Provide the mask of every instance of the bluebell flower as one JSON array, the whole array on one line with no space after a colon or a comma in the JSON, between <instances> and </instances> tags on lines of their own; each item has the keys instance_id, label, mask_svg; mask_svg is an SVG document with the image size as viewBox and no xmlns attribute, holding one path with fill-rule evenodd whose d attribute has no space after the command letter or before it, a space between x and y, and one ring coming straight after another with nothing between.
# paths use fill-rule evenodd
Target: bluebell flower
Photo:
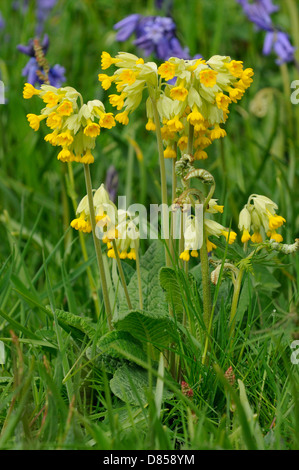
<instances>
[{"instance_id":1,"label":"bluebell flower","mask_svg":"<svg viewBox=\"0 0 299 470\"><path fill-rule=\"evenodd\" d=\"M5 22L1 12L0 13L0 31L2 28L3 30L5 26Z\"/></svg>"},{"instance_id":2,"label":"bluebell flower","mask_svg":"<svg viewBox=\"0 0 299 470\"><path fill-rule=\"evenodd\" d=\"M112 164L108 169L106 175L105 186L109 195L110 200L115 203L117 194L119 180L118 175L118 173L116 169Z\"/></svg>"},{"instance_id":3,"label":"bluebell flower","mask_svg":"<svg viewBox=\"0 0 299 470\"><path fill-rule=\"evenodd\" d=\"M296 49L292 46L288 34L282 31L273 23L271 15L279 10L279 6L272 3L272 0L254 0L251 2L248 0L236 0L242 7L244 12L250 21L254 23L258 30L262 30L266 32L266 34L263 49L263 54L268 55L273 51L276 53L277 57L276 63L279 65L286 62L290 62L294 60L294 53Z\"/></svg>"},{"instance_id":4,"label":"bluebell flower","mask_svg":"<svg viewBox=\"0 0 299 470\"><path fill-rule=\"evenodd\" d=\"M39 65L35 55L34 44L34 40L30 39L27 45L18 45L17 49L24 54L31 57L22 71L22 76L26 77L26 81L34 86L36 86L43 83L43 80L39 76L39 72L43 73L43 68ZM65 74L65 68L58 64L57 64L50 68L48 74L49 84L58 88L66 81ZM45 56L49 47L49 39L47 35L43 35L45 36L40 44L42 48L43 53Z\"/></svg>"},{"instance_id":5,"label":"bluebell flower","mask_svg":"<svg viewBox=\"0 0 299 470\"><path fill-rule=\"evenodd\" d=\"M38 36L43 30L44 24L52 10L56 4L58 0L37 0L36 14L37 20L37 25L36 32Z\"/></svg>"},{"instance_id":6,"label":"bluebell flower","mask_svg":"<svg viewBox=\"0 0 299 470\"><path fill-rule=\"evenodd\" d=\"M117 32L116 39L121 42L125 41L134 34L136 38L134 42L135 45L144 51L145 57L154 54L158 59L165 60L172 56L174 56L185 59L189 59L190 57L188 49L182 47L176 35L176 26L174 22L170 17L152 16L145 17L137 14L132 14L122 20L113 26Z\"/></svg>"}]
</instances>

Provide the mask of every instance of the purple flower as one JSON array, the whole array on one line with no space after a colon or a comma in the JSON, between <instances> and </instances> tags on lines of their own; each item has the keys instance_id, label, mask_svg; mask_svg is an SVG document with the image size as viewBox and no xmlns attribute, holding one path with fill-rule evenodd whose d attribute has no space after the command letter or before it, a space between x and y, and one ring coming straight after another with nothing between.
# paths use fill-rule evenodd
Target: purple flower
<instances>
[{"instance_id":1,"label":"purple flower","mask_svg":"<svg viewBox=\"0 0 299 470\"><path fill-rule=\"evenodd\" d=\"M269 55L273 50L279 58L276 61L277 64L280 65L285 62L290 62L294 60L294 55L296 48L291 45L289 37L285 32L279 31L271 31L267 32L264 43L263 52L264 55Z\"/></svg>"},{"instance_id":2,"label":"purple flower","mask_svg":"<svg viewBox=\"0 0 299 470\"><path fill-rule=\"evenodd\" d=\"M127 40L131 35L135 34L134 44L144 51L145 57L154 54L158 59L165 60L172 56L186 59L190 58L189 52L187 48L183 48L176 36L176 26L174 22L170 17L152 16L145 17L137 14L132 14L122 20L113 26L117 32L116 39L121 42Z\"/></svg>"},{"instance_id":3,"label":"purple flower","mask_svg":"<svg viewBox=\"0 0 299 470\"><path fill-rule=\"evenodd\" d=\"M43 83L43 81L38 75L38 71L43 73L43 69L39 64L36 58L34 47L34 40L30 39L27 45L18 45L17 48L20 52L30 57L30 58L26 65L22 71L22 76L26 77L27 82L34 86ZM54 86L59 88L66 79L65 76L65 68L57 64L49 69L48 77L50 85ZM47 35L45 35L42 42L40 44L42 48L43 54L45 56L49 47L49 39Z\"/></svg>"},{"instance_id":4,"label":"purple flower","mask_svg":"<svg viewBox=\"0 0 299 470\"><path fill-rule=\"evenodd\" d=\"M5 26L5 22L1 12L0 13L0 30L4 28Z\"/></svg>"},{"instance_id":5,"label":"purple flower","mask_svg":"<svg viewBox=\"0 0 299 470\"><path fill-rule=\"evenodd\" d=\"M43 84L44 82L38 75L38 71L43 72L42 68L39 65L35 57L31 57L22 71L22 76L26 77L26 82L31 84L34 86ZM57 64L50 68L48 74L49 84L57 88L58 88L66 81L65 74L65 68Z\"/></svg>"},{"instance_id":6,"label":"purple flower","mask_svg":"<svg viewBox=\"0 0 299 470\"><path fill-rule=\"evenodd\" d=\"M105 186L108 192L110 198L112 202L115 202L118 188L118 175L117 171L113 165L110 165L108 169L106 175L106 177Z\"/></svg>"},{"instance_id":7,"label":"purple flower","mask_svg":"<svg viewBox=\"0 0 299 470\"><path fill-rule=\"evenodd\" d=\"M44 24L52 10L56 4L58 0L37 0L37 10L36 8L37 26L36 31L39 36L43 30Z\"/></svg>"},{"instance_id":8,"label":"purple flower","mask_svg":"<svg viewBox=\"0 0 299 470\"><path fill-rule=\"evenodd\" d=\"M264 30L266 33L263 49L263 55L269 55L273 50L278 57L276 61L279 65L286 62L290 62L294 60L294 55L295 49L291 44L288 34L280 30L273 24L271 15L279 10L278 6L273 4L271 0L254 0L251 2L248 0L236 0L242 7L244 12L250 21L254 23L259 30Z\"/></svg>"}]
</instances>

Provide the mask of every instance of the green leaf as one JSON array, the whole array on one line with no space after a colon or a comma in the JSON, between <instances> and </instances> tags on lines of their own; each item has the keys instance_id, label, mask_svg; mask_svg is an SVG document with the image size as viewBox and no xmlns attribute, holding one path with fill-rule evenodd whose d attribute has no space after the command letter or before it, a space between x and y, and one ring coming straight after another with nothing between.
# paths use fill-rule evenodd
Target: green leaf
<instances>
[{"instance_id":1,"label":"green leaf","mask_svg":"<svg viewBox=\"0 0 299 470\"><path fill-rule=\"evenodd\" d=\"M124 402L134 405L145 406L148 402L149 387L148 372L140 367L124 365L115 371L115 373L110 382L110 386L113 393ZM161 400L164 401L172 396L172 393L165 389L164 390ZM155 380L153 385L155 388Z\"/></svg>"},{"instance_id":2,"label":"green leaf","mask_svg":"<svg viewBox=\"0 0 299 470\"><path fill-rule=\"evenodd\" d=\"M96 327L92 323L90 319L79 316L72 313L57 309L56 308L55 312L60 326L68 332L71 332L74 336L79 337L86 335L89 339L93 339L96 333ZM50 311L50 308L47 309Z\"/></svg>"},{"instance_id":3,"label":"green leaf","mask_svg":"<svg viewBox=\"0 0 299 470\"><path fill-rule=\"evenodd\" d=\"M114 323L117 330L127 331L142 342L147 342L157 348L162 348L168 345L172 336L175 334L175 324L171 317L167 314L162 315L156 312L148 312L136 310L130 312L120 320Z\"/></svg>"},{"instance_id":4,"label":"green leaf","mask_svg":"<svg viewBox=\"0 0 299 470\"><path fill-rule=\"evenodd\" d=\"M87 348L86 353L88 359L92 361L96 366L100 368L104 365L108 372L114 372L117 367L123 364L123 360L129 358L130 361L138 360L147 361L147 357L142 347L142 343L135 338L130 333L123 331L113 331L106 334L98 340L95 346Z\"/></svg>"}]
</instances>

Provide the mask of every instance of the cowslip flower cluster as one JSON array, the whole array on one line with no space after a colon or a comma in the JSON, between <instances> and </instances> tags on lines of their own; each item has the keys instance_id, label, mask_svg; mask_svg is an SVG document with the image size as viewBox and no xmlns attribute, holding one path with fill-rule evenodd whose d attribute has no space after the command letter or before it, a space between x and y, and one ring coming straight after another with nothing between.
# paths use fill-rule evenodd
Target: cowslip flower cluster
<instances>
[{"instance_id":1,"label":"cowslip flower cluster","mask_svg":"<svg viewBox=\"0 0 299 470\"><path fill-rule=\"evenodd\" d=\"M186 220L184 230L184 250L180 255L180 259L187 262L190 260L190 256L196 258L198 257L198 249L202 243L202 233L201 228L195 216L191 215ZM226 241L231 245L236 240L237 234L233 231L228 229L219 223L209 218L205 217L204 220L204 228L206 235L207 252L210 253L217 247L209 238L211 236L215 236L218 238L221 236L225 237ZM210 199L206 213L211 214L223 213L224 206L218 204L217 199Z\"/></svg>"},{"instance_id":2,"label":"cowslip flower cluster","mask_svg":"<svg viewBox=\"0 0 299 470\"><path fill-rule=\"evenodd\" d=\"M277 229L281 227L286 221L282 216L275 214L279 207L272 200L262 195L253 194L249 198L247 203L241 211L239 217L239 229L242 233L241 242L245 243L251 240L254 243L262 243L266 236L278 243L282 242L283 238L281 234L277 233ZM250 230L254 231L252 235L250 235Z\"/></svg>"},{"instance_id":3,"label":"cowslip flower cluster","mask_svg":"<svg viewBox=\"0 0 299 470\"><path fill-rule=\"evenodd\" d=\"M113 113L106 113L103 103L98 100L89 101L87 104L83 104L82 98L79 92L71 87L56 88L48 85L42 85L40 89L36 89L30 84L26 82L23 92L23 98L29 99L36 95L42 100L45 106L41 111L40 115L30 114L26 115L30 126L35 131L39 130L41 121L45 120L46 125L52 132L45 136L45 140L54 146L60 146L61 149L57 157L61 162L78 162L86 164L90 164L94 162L94 157L91 152L94 148L96 139L99 135L102 128L111 129L115 124Z\"/></svg>"},{"instance_id":4,"label":"cowslip flower cluster","mask_svg":"<svg viewBox=\"0 0 299 470\"><path fill-rule=\"evenodd\" d=\"M107 256L110 258L115 258L116 254L114 250L113 240L120 259L136 259L136 251L139 246L140 233L129 212L116 208L103 184L94 192L93 199L93 204L95 212L96 222L96 235L107 247ZM79 203L76 213L76 218L71 223L72 228L85 233L90 233L92 229L88 199L87 194Z\"/></svg>"},{"instance_id":5,"label":"cowslip flower cluster","mask_svg":"<svg viewBox=\"0 0 299 470\"><path fill-rule=\"evenodd\" d=\"M207 158L206 148L215 140L226 136L226 132L220 125L225 123L228 117L230 104L235 103L242 98L245 92L250 86L252 82L253 70L249 68L244 69L242 61L233 60L229 57L215 55L207 61L202 59L184 60L172 57L158 68L158 73L161 78L168 81L176 77L176 81L174 85L165 84L165 88L158 101L158 108L163 126L161 130L163 139L166 147L164 154L165 158L176 158L175 146L178 146L182 153L187 147L189 128L190 123L194 128L194 159L198 160ZM151 117L149 115L148 130Z\"/></svg>"},{"instance_id":6,"label":"cowslip flower cluster","mask_svg":"<svg viewBox=\"0 0 299 470\"><path fill-rule=\"evenodd\" d=\"M269 55L273 51L276 53L277 57L276 61L278 65L287 62L293 61L295 49L292 45L289 37L287 33L280 30L272 21L271 15L279 10L279 6L273 4L271 0L254 0L251 2L248 0L236 0L242 7L245 14L251 22L255 24L258 30L262 30L266 32L263 49L263 55Z\"/></svg>"},{"instance_id":7,"label":"cowslip flower cluster","mask_svg":"<svg viewBox=\"0 0 299 470\"><path fill-rule=\"evenodd\" d=\"M95 212L96 222L102 230L107 230L108 223L111 223L111 220L113 220L116 209L115 205L110 199L109 195L105 188L104 183L94 192L93 199L93 203ZM75 229L84 233L89 233L92 231L92 227L90 217L90 212L88 198L86 194L82 199L78 205L76 212L77 217L70 223L71 227Z\"/></svg>"},{"instance_id":8,"label":"cowslip flower cluster","mask_svg":"<svg viewBox=\"0 0 299 470\"><path fill-rule=\"evenodd\" d=\"M190 58L188 49L182 47L176 35L176 26L172 18L159 16L144 16L137 14L131 14L113 26L116 31L117 31L116 40L120 42L126 41L131 36L135 33L136 39L133 41L136 46L144 51L145 56L155 55L157 59L166 60L172 56L183 58Z\"/></svg>"},{"instance_id":9,"label":"cowslip flower cluster","mask_svg":"<svg viewBox=\"0 0 299 470\"><path fill-rule=\"evenodd\" d=\"M129 114L135 110L141 102L144 89L150 86L157 91L158 85L158 80L157 65L152 62L144 63L143 59L129 53L119 52L114 59L109 53L103 52L101 58L101 64L102 70L106 70L112 65L116 65L116 70L112 76L102 73L97 76L103 88L107 91L111 86L113 82L116 86L116 89L119 94L113 94L109 95L109 103L119 111L123 110L122 112L115 115L115 120L124 125L129 124Z\"/></svg>"},{"instance_id":10,"label":"cowslip flower cluster","mask_svg":"<svg viewBox=\"0 0 299 470\"><path fill-rule=\"evenodd\" d=\"M161 123L163 124L161 131L165 147L164 158L176 158L175 146L178 146L182 152L186 149L188 140L189 124L194 125L194 159L207 159L207 154L204 149L210 145L214 140L225 136L227 132L219 125L226 122L229 112L229 105L240 100L253 81L253 70L249 68L243 69L243 62L233 60L229 57L213 56L207 61L200 59L186 60L173 57L158 67L154 62L146 62L135 55L121 52L113 58L106 52L102 52L101 64L103 71L113 65L117 68L113 75L101 73L98 77L104 89L108 90L114 82L118 93L109 95L109 102L119 110L125 110L115 116L116 120L125 125L129 123L129 114L137 108L141 102L143 90L147 88L154 91ZM151 100L149 97L146 102L147 121L146 129L153 132L156 128ZM174 86L168 83L176 77Z\"/></svg>"}]
</instances>

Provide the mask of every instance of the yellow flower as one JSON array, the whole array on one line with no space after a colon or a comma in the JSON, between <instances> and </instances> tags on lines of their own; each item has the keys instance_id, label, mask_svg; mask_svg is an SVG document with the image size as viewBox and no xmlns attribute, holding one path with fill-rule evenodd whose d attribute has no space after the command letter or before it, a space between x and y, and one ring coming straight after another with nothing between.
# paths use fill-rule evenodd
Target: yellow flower
<instances>
[{"instance_id":1,"label":"yellow flower","mask_svg":"<svg viewBox=\"0 0 299 470\"><path fill-rule=\"evenodd\" d=\"M56 136L54 139L55 142L59 145L66 147L70 146L73 142L74 139L69 130L67 130L67 131L57 135Z\"/></svg>"},{"instance_id":2,"label":"yellow flower","mask_svg":"<svg viewBox=\"0 0 299 470\"><path fill-rule=\"evenodd\" d=\"M43 115L28 114L27 116L26 116L30 126L34 131L38 131L39 129L41 120L45 119L47 117Z\"/></svg>"},{"instance_id":3,"label":"yellow flower","mask_svg":"<svg viewBox=\"0 0 299 470\"><path fill-rule=\"evenodd\" d=\"M233 242L236 240L237 234L233 231L227 232L229 231L224 230L221 232L222 234L226 239L229 244L235 243Z\"/></svg>"},{"instance_id":4,"label":"yellow flower","mask_svg":"<svg viewBox=\"0 0 299 470\"><path fill-rule=\"evenodd\" d=\"M89 137L95 138L96 137L100 134L100 128L99 124L96 123L91 121L91 119L88 119L87 124L87 125L84 129L84 134Z\"/></svg>"},{"instance_id":5,"label":"yellow flower","mask_svg":"<svg viewBox=\"0 0 299 470\"><path fill-rule=\"evenodd\" d=\"M23 91L23 98L25 99L29 99L33 97L31 96L38 95L42 92L41 91L34 88L34 86L28 83L25 83Z\"/></svg>"},{"instance_id":6,"label":"yellow flower","mask_svg":"<svg viewBox=\"0 0 299 470\"><path fill-rule=\"evenodd\" d=\"M243 73L243 62L241 61L232 60L230 63L226 63L225 65L233 76L240 79Z\"/></svg>"},{"instance_id":7,"label":"yellow flower","mask_svg":"<svg viewBox=\"0 0 299 470\"><path fill-rule=\"evenodd\" d=\"M119 62L119 59L112 58L110 54L104 51L103 50L101 57L101 67L103 70L108 69L111 65L116 63Z\"/></svg>"},{"instance_id":8,"label":"yellow flower","mask_svg":"<svg viewBox=\"0 0 299 470\"><path fill-rule=\"evenodd\" d=\"M57 131L53 131L55 132L46 135L44 139L45 141L50 143L50 144L54 146L58 145L57 139L57 135L58 135Z\"/></svg>"},{"instance_id":9,"label":"yellow flower","mask_svg":"<svg viewBox=\"0 0 299 470\"><path fill-rule=\"evenodd\" d=\"M187 262L191 259L190 258L189 250L187 250L183 251L180 255L180 259L181 259L186 262Z\"/></svg>"},{"instance_id":10,"label":"yellow flower","mask_svg":"<svg viewBox=\"0 0 299 470\"><path fill-rule=\"evenodd\" d=\"M184 127L183 123L179 120L179 116L175 116L174 118L167 121L167 127L170 132L175 132L173 133L180 131L184 129Z\"/></svg>"},{"instance_id":11,"label":"yellow flower","mask_svg":"<svg viewBox=\"0 0 299 470\"><path fill-rule=\"evenodd\" d=\"M66 100L62 102L57 109L57 113L61 116L70 116L73 112L73 107L71 102L67 100Z\"/></svg>"},{"instance_id":12,"label":"yellow flower","mask_svg":"<svg viewBox=\"0 0 299 470\"><path fill-rule=\"evenodd\" d=\"M231 87L228 88L229 96L232 102L237 103L237 101L241 99L244 94L244 90L238 87L233 88Z\"/></svg>"},{"instance_id":13,"label":"yellow flower","mask_svg":"<svg viewBox=\"0 0 299 470\"><path fill-rule=\"evenodd\" d=\"M254 233L251 237L251 241L254 243L262 243L263 241L263 239L260 233L261 232L254 232Z\"/></svg>"},{"instance_id":14,"label":"yellow flower","mask_svg":"<svg viewBox=\"0 0 299 470\"><path fill-rule=\"evenodd\" d=\"M196 125L204 122L204 118L202 114L198 111L198 109L196 105L194 105L192 109L192 112L188 115L187 120L191 124L194 126Z\"/></svg>"},{"instance_id":15,"label":"yellow flower","mask_svg":"<svg viewBox=\"0 0 299 470\"><path fill-rule=\"evenodd\" d=\"M115 116L115 120L120 123L124 125L127 125L129 122L128 113L129 112L125 111L121 113L120 113Z\"/></svg>"},{"instance_id":16,"label":"yellow flower","mask_svg":"<svg viewBox=\"0 0 299 470\"><path fill-rule=\"evenodd\" d=\"M81 231L85 233L90 233L92 229L91 224L89 221L85 220L85 214L86 213L82 212L79 217L73 220L72 221L70 225L71 225L71 227L79 231Z\"/></svg>"},{"instance_id":17,"label":"yellow flower","mask_svg":"<svg viewBox=\"0 0 299 470\"><path fill-rule=\"evenodd\" d=\"M219 125L215 125L213 130L211 130L210 137L212 141L216 139L222 138L226 136L227 135L225 130L221 128L220 127Z\"/></svg>"},{"instance_id":18,"label":"yellow flower","mask_svg":"<svg viewBox=\"0 0 299 470\"><path fill-rule=\"evenodd\" d=\"M194 155L194 159L197 160L203 160L208 158L208 154L203 150L199 149L195 151Z\"/></svg>"},{"instance_id":19,"label":"yellow flower","mask_svg":"<svg viewBox=\"0 0 299 470\"><path fill-rule=\"evenodd\" d=\"M174 87L170 90L170 94L171 98L177 100L181 101L185 101L186 98L188 94L188 90L184 87L184 82L183 82L178 86Z\"/></svg>"},{"instance_id":20,"label":"yellow flower","mask_svg":"<svg viewBox=\"0 0 299 470\"><path fill-rule=\"evenodd\" d=\"M217 246L208 239L207 240L206 242L207 248L208 253L212 252L212 250L217 248Z\"/></svg>"},{"instance_id":21,"label":"yellow flower","mask_svg":"<svg viewBox=\"0 0 299 470\"><path fill-rule=\"evenodd\" d=\"M128 254L127 257L127 258L132 260L136 260L136 251L133 247Z\"/></svg>"},{"instance_id":22,"label":"yellow flower","mask_svg":"<svg viewBox=\"0 0 299 470\"><path fill-rule=\"evenodd\" d=\"M107 129L110 129L116 125L113 113L103 113L99 122L100 126Z\"/></svg>"},{"instance_id":23,"label":"yellow flower","mask_svg":"<svg viewBox=\"0 0 299 470\"><path fill-rule=\"evenodd\" d=\"M53 92L49 91L45 93L42 98L43 102L47 104L45 105L50 108L56 106L60 100L61 97L57 94Z\"/></svg>"},{"instance_id":24,"label":"yellow flower","mask_svg":"<svg viewBox=\"0 0 299 470\"><path fill-rule=\"evenodd\" d=\"M283 241L283 237L275 231L269 231L267 234L267 236L271 239L269 240L274 240L279 243L281 243Z\"/></svg>"},{"instance_id":25,"label":"yellow flower","mask_svg":"<svg viewBox=\"0 0 299 470\"><path fill-rule=\"evenodd\" d=\"M276 215L271 215L269 218L269 226L270 230L274 230L282 226L286 221L283 217L275 214Z\"/></svg>"},{"instance_id":26,"label":"yellow flower","mask_svg":"<svg viewBox=\"0 0 299 470\"><path fill-rule=\"evenodd\" d=\"M116 79L115 78L114 76L109 76L105 74L99 74L98 77L98 79L101 83L102 87L104 90L108 90L111 86L112 82Z\"/></svg>"},{"instance_id":27,"label":"yellow flower","mask_svg":"<svg viewBox=\"0 0 299 470\"><path fill-rule=\"evenodd\" d=\"M175 65L167 61L165 63L161 64L159 68L158 69L158 74L162 76L161 77L167 80L170 80L174 78L176 69Z\"/></svg>"},{"instance_id":28,"label":"yellow flower","mask_svg":"<svg viewBox=\"0 0 299 470\"><path fill-rule=\"evenodd\" d=\"M61 127L62 117L57 114L56 112L53 112L49 114L49 115L46 122L47 126L53 130L58 129Z\"/></svg>"},{"instance_id":29,"label":"yellow flower","mask_svg":"<svg viewBox=\"0 0 299 470\"><path fill-rule=\"evenodd\" d=\"M119 95L115 94L109 95L109 101L112 106L117 108L117 110L121 110L123 108L124 104L124 99L125 99L127 95L126 93L122 93Z\"/></svg>"},{"instance_id":30,"label":"yellow flower","mask_svg":"<svg viewBox=\"0 0 299 470\"><path fill-rule=\"evenodd\" d=\"M221 92L216 94L216 104L218 108L224 111L227 111L228 107L232 100L230 100L232 99L223 93Z\"/></svg>"},{"instance_id":31,"label":"yellow flower","mask_svg":"<svg viewBox=\"0 0 299 470\"><path fill-rule=\"evenodd\" d=\"M243 230L243 233L241 238L241 242L244 243L248 242L251 238L251 237L248 230Z\"/></svg>"},{"instance_id":32,"label":"yellow flower","mask_svg":"<svg viewBox=\"0 0 299 470\"><path fill-rule=\"evenodd\" d=\"M219 73L215 71L210 69L207 69L203 70L199 73L200 77L200 83L207 87L211 87L211 88L215 86L217 79L217 75Z\"/></svg>"},{"instance_id":33,"label":"yellow flower","mask_svg":"<svg viewBox=\"0 0 299 470\"><path fill-rule=\"evenodd\" d=\"M194 145L196 147L201 147L201 149L205 149L207 147L212 144L212 142L208 137L204 136L199 136L196 140L195 138Z\"/></svg>"},{"instance_id":34,"label":"yellow flower","mask_svg":"<svg viewBox=\"0 0 299 470\"><path fill-rule=\"evenodd\" d=\"M156 129L156 127L152 119L150 118L149 118L147 123L145 127L147 131L155 131Z\"/></svg>"},{"instance_id":35,"label":"yellow flower","mask_svg":"<svg viewBox=\"0 0 299 470\"><path fill-rule=\"evenodd\" d=\"M182 136L178 141L178 143L177 144L180 150L183 151L187 148L188 141L188 137L186 136Z\"/></svg>"},{"instance_id":36,"label":"yellow flower","mask_svg":"<svg viewBox=\"0 0 299 470\"><path fill-rule=\"evenodd\" d=\"M119 85L132 85L136 80L136 74L134 71L127 69L123 70L118 76L116 80Z\"/></svg>"},{"instance_id":37,"label":"yellow flower","mask_svg":"<svg viewBox=\"0 0 299 470\"><path fill-rule=\"evenodd\" d=\"M197 258L199 255L197 250L192 250L191 252L191 256L195 258Z\"/></svg>"},{"instance_id":38,"label":"yellow flower","mask_svg":"<svg viewBox=\"0 0 299 470\"><path fill-rule=\"evenodd\" d=\"M57 159L63 162L70 162L74 161L74 154L66 147L64 147L59 153L57 157Z\"/></svg>"},{"instance_id":39,"label":"yellow flower","mask_svg":"<svg viewBox=\"0 0 299 470\"><path fill-rule=\"evenodd\" d=\"M85 153L81 160L82 163L86 164L90 164L94 163L94 158L92 154L91 153L90 149L88 149Z\"/></svg>"},{"instance_id":40,"label":"yellow flower","mask_svg":"<svg viewBox=\"0 0 299 470\"><path fill-rule=\"evenodd\" d=\"M175 151L171 146L167 146L165 150L164 151L164 158L176 158L177 156L176 152Z\"/></svg>"}]
</instances>

